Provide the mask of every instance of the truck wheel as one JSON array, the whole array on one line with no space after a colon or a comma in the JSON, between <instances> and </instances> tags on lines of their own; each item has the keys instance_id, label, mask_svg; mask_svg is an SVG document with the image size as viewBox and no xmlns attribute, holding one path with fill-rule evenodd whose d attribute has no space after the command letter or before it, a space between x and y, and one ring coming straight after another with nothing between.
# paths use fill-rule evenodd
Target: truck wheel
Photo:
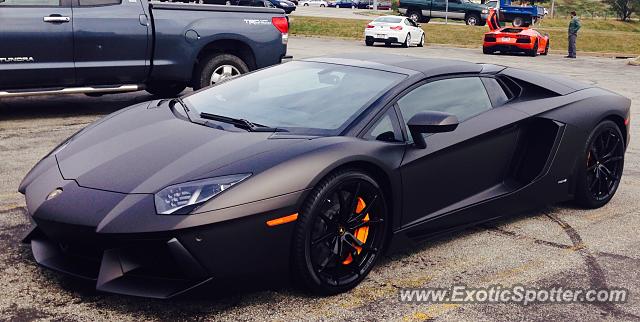
<instances>
[{"instance_id":1,"label":"truck wheel","mask_svg":"<svg viewBox=\"0 0 640 322\"><path fill-rule=\"evenodd\" d=\"M145 90L151 94L156 96L165 98L170 97L175 97L183 91L186 87L185 83L170 82L152 82L147 84Z\"/></svg>"},{"instance_id":2,"label":"truck wheel","mask_svg":"<svg viewBox=\"0 0 640 322\"><path fill-rule=\"evenodd\" d=\"M512 22L512 25L515 27L520 27L524 25L524 19L521 17L515 17Z\"/></svg>"},{"instance_id":3,"label":"truck wheel","mask_svg":"<svg viewBox=\"0 0 640 322\"><path fill-rule=\"evenodd\" d=\"M417 23L423 21L423 17L420 11L416 10L411 10L410 12L409 10L407 17Z\"/></svg>"},{"instance_id":4,"label":"truck wheel","mask_svg":"<svg viewBox=\"0 0 640 322\"><path fill-rule=\"evenodd\" d=\"M243 60L236 56L231 54L216 53L216 54L211 55L201 61L196 72L194 84L194 89L197 90L217 83L221 81L235 77L248 72L249 69Z\"/></svg>"},{"instance_id":5,"label":"truck wheel","mask_svg":"<svg viewBox=\"0 0 640 322\"><path fill-rule=\"evenodd\" d=\"M479 25L480 21L480 19L479 15L475 14L469 14L465 19L465 23L468 25L474 26Z\"/></svg>"}]
</instances>

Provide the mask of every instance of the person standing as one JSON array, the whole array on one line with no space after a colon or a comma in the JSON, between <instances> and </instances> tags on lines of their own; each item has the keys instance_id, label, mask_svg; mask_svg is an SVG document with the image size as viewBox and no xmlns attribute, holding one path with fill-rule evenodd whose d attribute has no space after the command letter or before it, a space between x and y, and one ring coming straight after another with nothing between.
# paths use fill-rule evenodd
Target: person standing
<instances>
[{"instance_id":1,"label":"person standing","mask_svg":"<svg viewBox=\"0 0 640 322\"><path fill-rule=\"evenodd\" d=\"M576 43L578 32L581 27L581 24L577 15L575 11L572 11L571 14L572 17L568 29L568 55L564 58L576 58Z\"/></svg>"}]
</instances>

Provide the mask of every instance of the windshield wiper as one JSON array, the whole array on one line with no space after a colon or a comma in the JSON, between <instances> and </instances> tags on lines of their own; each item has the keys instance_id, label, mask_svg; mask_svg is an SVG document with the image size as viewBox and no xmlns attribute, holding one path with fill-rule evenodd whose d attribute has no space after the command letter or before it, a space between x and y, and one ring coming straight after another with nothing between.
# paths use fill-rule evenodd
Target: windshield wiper
<instances>
[{"instance_id":1,"label":"windshield wiper","mask_svg":"<svg viewBox=\"0 0 640 322\"><path fill-rule=\"evenodd\" d=\"M203 112L199 116L204 119L212 120L231 124L239 128L244 129L251 132L289 132L285 129L269 127L261 124L251 122L245 119L233 118L220 115Z\"/></svg>"},{"instance_id":2,"label":"windshield wiper","mask_svg":"<svg viewBox=\"0 0 640 322\"><path fill-rule=\"evenodd\" d=\"M190 110L187 105L181 98L177 97L170 100L171 107L175 106L176 103L180 104L184 110L188 118L190 119L189 114Z\"/></svg>"}]
</instances>

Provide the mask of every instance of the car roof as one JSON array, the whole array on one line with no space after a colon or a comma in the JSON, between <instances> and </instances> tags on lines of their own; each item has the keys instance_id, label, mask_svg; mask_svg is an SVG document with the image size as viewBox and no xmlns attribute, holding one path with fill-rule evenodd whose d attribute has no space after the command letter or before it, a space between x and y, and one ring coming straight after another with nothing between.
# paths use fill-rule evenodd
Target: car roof
<instances>
[{"instance_id":1,"label":"car roof","mask_svg":"<svg viewBox=\"0 0 640 322\"><path fill-rule=\"evenodd\" d=\"M434 58L420 58L407 56L388 54L368 53L364 54L360 53L350 53L316 58L303 59L303 61L310 61L339 64L387 71L407 74L409 75L421 73L429 77L447 74L470 73L481 73L483 69L492 70L496 68L486 68L490 65L479 64L458 60Z\"/></svg>"}]
</instances>

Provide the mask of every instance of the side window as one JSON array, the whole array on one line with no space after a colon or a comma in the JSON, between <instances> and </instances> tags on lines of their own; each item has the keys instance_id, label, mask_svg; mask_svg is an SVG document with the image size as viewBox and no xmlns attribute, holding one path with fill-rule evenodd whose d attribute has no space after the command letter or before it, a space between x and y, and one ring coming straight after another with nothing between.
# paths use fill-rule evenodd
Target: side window
<instances>
[{"instance_id":1,"label":"side window","mask_svg":"<svg viewBox=\"0 0 640 322\"><path fill-rule=\"evenodd\" d=\"M375 140L389 142L402 142L403 140L401 131L398 124L397 119L394 108L389 108L384 114L383 116L379 118L376 122L367 132L364 136L364 139L372 141Z\"/></svg>"},{"instance_id":2,"label":"side window","mask_svg":"<svg viewBox=\"0 0 640 322\"><path fill-rule=\"evenodd\" d=\"M82 6L99 6L116 5L121 4L121 0L79 0L79 5Z\"/></svg>"},{"instance_id":3,"label":"side window","mask_svg":"<svg viewBox=\"0 0 640 322\"><path fill-rule=\"evenodd\" d=\"M462 122L472 117L493 108L482 81L477 77L466 77L464 78L454 78L430 82L416 88L397 101L405 123L417 113L425 111L437 111L449 113L457 116L460 122Z\"/></svg>"},{"instance_id":4,"label":"side window","mask_svg":"<svg viewBox=\"0 0 640 322\"><path fill-rule=\"evenodd\" d=\"M6 0L0 2L0 7L5 6L22 6L29 7L36 6L34 7L43 6L49 7L54 6L60 6L61 4L61 0Z\"/></svg>"},{"instance_id":5,"label":"side window","mask_svg":"<svg viewBox=\"0 0 640 322\"><path fill-rule=\"evenodd\" d=\"M497 107L503 105L508 102L510 98L505 92L503 88L496 79L492 78L483 78L482 80L489 94L492 103L494 107Z\"/></svg>"}]
</instances>

